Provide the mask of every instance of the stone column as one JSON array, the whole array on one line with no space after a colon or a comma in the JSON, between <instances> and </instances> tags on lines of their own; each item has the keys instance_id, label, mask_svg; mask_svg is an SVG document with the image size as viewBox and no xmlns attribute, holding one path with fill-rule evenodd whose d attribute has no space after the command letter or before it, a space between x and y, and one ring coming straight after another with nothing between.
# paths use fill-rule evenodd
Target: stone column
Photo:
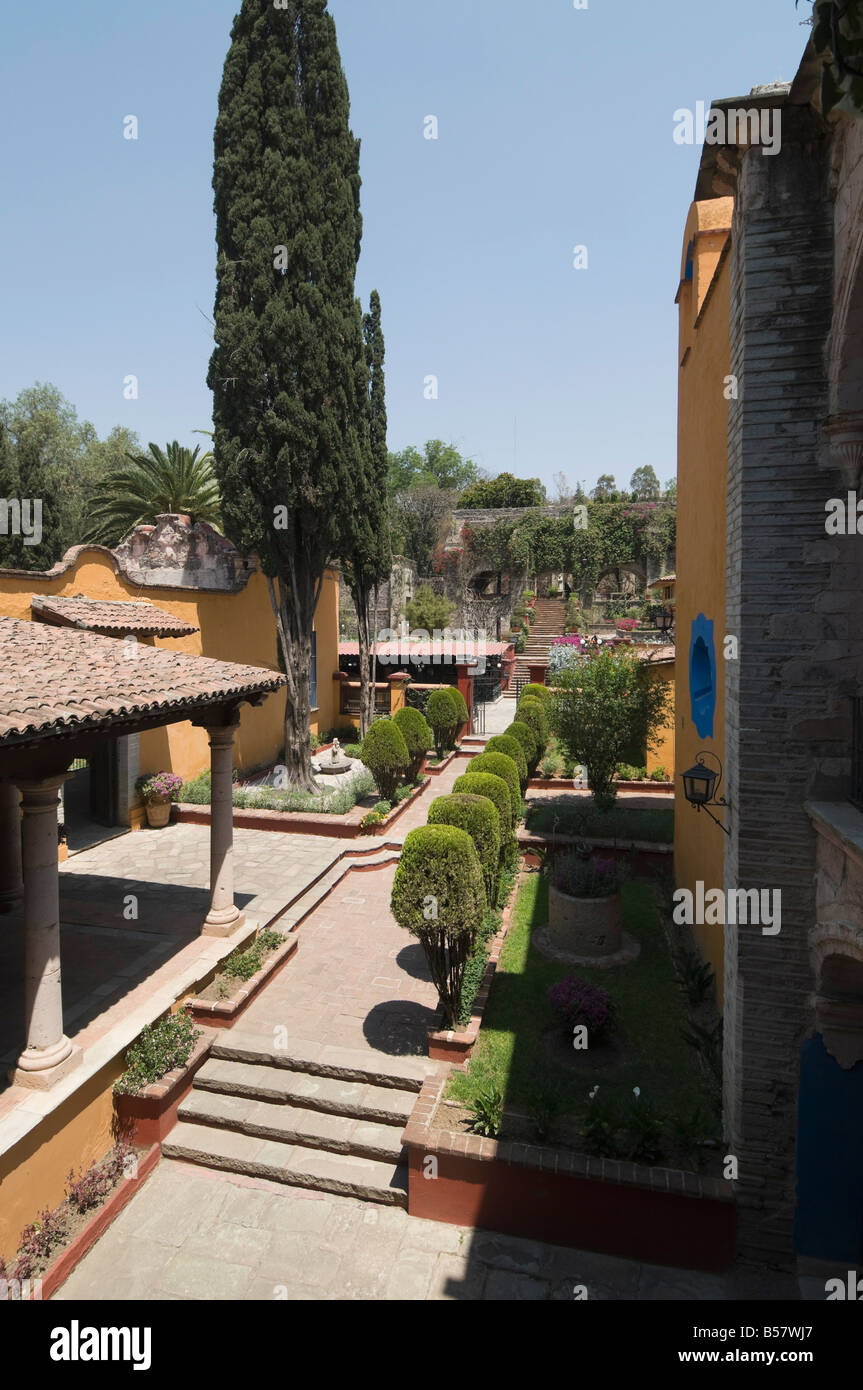
<instances>
[{"instance_id":1,"label":"stone column","mask_svg":"<svg viewBox=\"0 0 863 1390\"><path fill-rule=\"evenodd\" d=\"M12 1075L13 1084L46 1090L81 1061L81 1053L64 1034L61 982L57 813L59 790L68 774L62 773L39 781L22 781L18 785L22 795L23 825L22 844L25 938L25 981L27 1044Z\"/></svg>"},{"instance_id":2,"label":"stone column","mask_svg":"<svg viewBox=\"0 0 863 1390\"><path fill-rule=\"evenodd\" d=\"M21 821L19 805L20 795L17 786L7 781L0 781L0 914L9 913L20 905L23 894L21 847Z\"/></svg>"},{"instance_id":3,"label":"stone column","mask_svg":"<svg viewBox=\"0 0 863 1390\"><path fill-rule=\"evenodd\" d=\"M239 720L238 714L231 724L207 728L211 753L211 906L204 923L203 934L213 936L229 936L239 927L244 919L234 901L233 850L232 761L234 730Z\"/></svg>"}]
</instances>

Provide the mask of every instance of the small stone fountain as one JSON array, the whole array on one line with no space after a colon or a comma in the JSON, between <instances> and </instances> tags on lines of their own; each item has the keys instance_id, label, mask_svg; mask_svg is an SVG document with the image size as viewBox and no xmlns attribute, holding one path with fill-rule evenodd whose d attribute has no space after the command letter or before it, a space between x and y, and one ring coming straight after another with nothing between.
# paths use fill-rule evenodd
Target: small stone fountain
<instances>
[{"instance_id":1,"label":"small stone fountain","mask_svg":"<svg viewBox=\"0 0 863 1390\"><path fill-rule=\"evenodd\" d=\"M341 775L349 771L353 765L353 760L347 758L342 751L340 742L337 737L333 742L329 755L324 755L320 758L316 775L333 776Z\"/></svg>"}]
</instances>

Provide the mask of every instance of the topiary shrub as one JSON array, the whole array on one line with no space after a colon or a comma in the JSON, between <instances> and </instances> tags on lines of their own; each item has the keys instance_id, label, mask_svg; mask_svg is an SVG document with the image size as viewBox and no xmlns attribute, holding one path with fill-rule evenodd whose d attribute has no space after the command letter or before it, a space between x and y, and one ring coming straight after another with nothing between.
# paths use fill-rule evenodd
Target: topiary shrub
<instances>
[{"instance_id":1,"label":"topiary shrub","mask_svg":"<svg viewBox=\"0 0 863 1390\"><path fill-rule=\"evenodd\" d=\"M423 715L416 709L405 707L397 712L393 718L393 722L402 734L406 744L410 761L407 776L409 783L417 780L426 754L433 745L433 736L431 728Z\"/></svg>"},{"instance_id":2,"label":"topiary shrub","mask_svg":"<svg viewBox=\"0 0 863 1390\"><path fill-rule=\"evenodd\" d=\"M453 786L453 793L484 797L491 801L497 812L499 820L500 840L502 849L511 842L513 830L513 819L511 798L508 784L500 777L486 773L478 773L471 771L457 778ZM476 760L472 760L472 769Z\"/></svg>"},{"instance_id":3,"label":"topiary shrub","mask_svg":"<svg viewBox=\"0 0 863 1390\"><path fill-rule=\"evenodd\" d=\"M547 686L536 683L528 683L523 687L519 701L519 703L524 699L537 699L541 702L548 713L553 702L553 698L552 693Z\"/></svg>"},{"instance_id":4,"label":"topiary shrub","mask_svg":"<svg viewBox=\"0 0 863 1390\"><path fill-rule=\"evenodd\" d=\"M506 782L509 790L512 810L513 826L517 825L520 819L522 802L518 767L514 760L501 752L486 752L473 759L470 765L472 773L488 773L501 778Z\"/></svg>"},{"instance_id":5,"label":"topiary shrub","mask_svg":"<svg viewBox=\"0 0 863 1390\"><path fill-rule=\"evenodd\" d=\"M427 825L409 832L396 871L390 907L398 923L420 941L438 995L445 1029L455 1029L458 1023L465 966L474 949L477 934L487 908L482 870L474 843L466 831L450 825Z\"/></svg>"},{"instance_id":6,"label":"topiary shrub","mask_svg":"<svg viewBox=\"0 0 863 1390\"><path fill-rule=\"evenodd\" d=\"M461 691L456 687L451 687L452 692L457 706L460 719L458 733L466 725L470 724L470 713L465 699Z\"/></svg>"},{"instance_id":7,"label":"topiary shrub","mask_svg":"<svg viewBox=\"0 0 863 1390\"><path fill-rule=\"evenodd\" d=\"M392 719L379 719L372 724L362 744L361 760L372 775L382 799L392 802L398 784L408 771L410 760L407 744L401 732Z\"/></svg>"},{"instance_id":8,"label":"topiary shrub","mask_svg":"<svg viewBox=\"0 0 863 1390\"><path fill-rule=\"evenodd\" d=\"M435 747L439 759L454 748L459 726L460 709L451 686L430 692L425 716L433 732Z\"/></svg>"},{"instance_id":9,"label":"topiary shrub","mask_svg":"<svg viewBox=\"0 0 863 1390\"><path fill-rule=\"evenodd\" d=\"M447 796L438 797L431 805L428 816L428 825L447 825L459 827L471 836L482 866L487 901L490 906L496 902L501 846L500 819L494 803L486 797L461 793L454 793Z\"/></svg>"},{"instance_id":10,"label":"topiary shrub","mask_svg":"<svg viewBox=\"0 0 863 1390\"><path fill-rule=\"evenodd\" d=\"M511 758L516 765L522 794L526 790L528 779L528 766L524 751L519 741L508 735L496 735L488 739L485 748L486 753L501 753Z\"/></svg>"},{"instance_id":11,"label":"topiary shrub","mask_svg":"<svg viewBox=\"0 0 863 1390\"><path fill-rule=\"evenodd\" d=\"M504 731L504 735L517 740L521 746L527 763L529 777L534 775L540 760L540 756L538 740L532 730L525 724L517 719Z\"/></svg>"},{"instance_id":12,"label":"topiary shrub","mask_svg":"<svg viewBox=\"0 0 863 1390\"><path fill-rule=\"evenodd\" d=\"M539 746L539 757L544 756L550 737L550 730L548 718L541 702L535 698L521 699L517 707L517 721L526 725L533 733Z\"/></svg>"}]
</instances>

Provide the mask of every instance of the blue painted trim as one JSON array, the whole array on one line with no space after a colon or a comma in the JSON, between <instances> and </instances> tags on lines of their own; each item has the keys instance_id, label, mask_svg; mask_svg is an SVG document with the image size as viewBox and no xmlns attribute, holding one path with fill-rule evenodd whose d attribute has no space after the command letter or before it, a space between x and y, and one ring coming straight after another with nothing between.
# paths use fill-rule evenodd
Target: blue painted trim
<instances>
[{"instance_id":1,"label":"blue painted trim","mask_svg":"<svg viewBox=\"0 0 863 1390\"><path fill-rule=\"evenodd\" d=\"M689 678L691 717L699 736L703 738L713 738L717 693L717 668L714 635L714 621L700 613L692 622L689 664Z\"/></svg>"}]
</instances>

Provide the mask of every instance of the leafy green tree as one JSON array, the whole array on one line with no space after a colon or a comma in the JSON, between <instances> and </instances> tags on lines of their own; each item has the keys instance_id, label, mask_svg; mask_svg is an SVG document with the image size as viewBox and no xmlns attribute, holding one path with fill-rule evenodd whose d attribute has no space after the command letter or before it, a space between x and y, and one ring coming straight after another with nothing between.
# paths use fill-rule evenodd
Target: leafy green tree
<instances>
[{"instance_id":1,"label":"leafy green tree","mask_svg":"<svg viewBox=\"0 0 863 1390\"><path fill-rule=\"evenodd\" d=\"M13 530L13 507L15 502L21 503L21 493L16 455L4 421L0 415L0 523L5 529L0 531L0 567L10 569L23 568L22 549L22 537ZM6 504L5 515L1 509Z\"/></svg>"},{"instance_id":2,"label":"leafy green tree","mask_svg":"<svg viewBox=\"0 0 863 1390\"><path fill-rule=\"evenodd\" d=\"M599 477L595 486L591 492L591 498L596 501L616 500L618 493L616 481L613 475L604 474Z\"/></svg>"},{"instance_id":3,"label":"leafy green tree","mask_svg":"<svg viewBox=\"0 0 863 1390\"><path fill-rule=\"evenodd\" d=\"M213 453L201 453L199 445L191 450L174 441L163 449L150 442L147 455L127 455L126 465L109 474L92 498L90 523L85 534L88 541L109 546L116 545L138 525L153 523L157 515L168 513L187 513L194 521L203 521L221 527L219 487L213 466Z\"/></svg>"},{"instance_id":4,"label":"leafy green tree","mask_svg":"<svg viewBox=\"0 0 863 1390\"><path fill-rule=\"evenodd\" d=\"M44 488L43 521L44 550L38 559L40 568L58 561L70 547L83 542L92 507L92 497L107 473L121 466L127 453L140 448L136 434L124 427L118 426L101 442L92 423L79 420L75 408L52 383L39 382L21 391L15 400L0 401L0 412L18 469L23 466L29 479L28 486ZM38 560L32 547L26 547L21 562L32 569ZM33 494L22 492L25 498Z\"/></svg>"},{"instance_id":5,"label":"leafy green tree","mask_svg":"<svg viewBox=\"0 0 863 1390\"><path fill-rule=\"evenodd\" d=\"M523 508L538 507L546 503L546 490L540 479L519 479L507 471L491 479L475 483L464 492L459 500L459 508L465 510L499 508Z\"/></svg>"},{"instance_id":6,"label":"leafy green tree","mask_svg":"<svg viewBox=\"0 0 863 1390\"><path fill-rule=\"evenodd\" d=\"M314 616L328 565L339 559L349 539L354 486L369 461L369 370L355 279L361 241L359 145L350 128L348 89L340 58L334 21L323 0L287 0L277 9L270 0L244 0L234 23L221 86L215 136L214 188L218 255L214 350L208 380L214 394L215 458L227 533L244 553L257 552L268 583L287 678L285 757L293 784L313 789L309 736L311 647Z\"/></svg>"},{"instance_id":7,"label":"leafy green tree","mask_svg":"<svg viewBox=\"0 0 863 1390\"><path fill-rule=\"evenodd\" d=\"M436 630L443 631L448 627L454 611L454 606L446 597L435 592L430 585L421 585L416 591L413 598L406 605L406 616L411 628L418 629L433 634Z\"/></svg>"},{"instance_id":8,"label":"leafy green tree","mask_svg":"<svg viewBox=\"0 0 863 1390\"><path fill-rule=\"evenodd\" d=\"M360 733L365 738L374 716L374 690L371 657L371 608L374 591L390 571L392 559L388 508L386 494L388 459L386 444L387 424L384 369L385 346L381 322L381 303L378 291L373 291L370 301L370 310L363 322L369 380L369 430L366 466L354 480L351 499L352 505L345 513L345 537L342 542L343 574L352 596L357 616L360 670Z\"/></svg>"},{"instance_id":9,"label":"leafy green tree","mask_svg":"<svg viewBox=\"0 0 863 1390\"><path fill-rule=\"evenodd\" d=\"M598 809L607 810L613 806L616 796L614 777L617 766L635 745L654 749L668 712L668 695L664 685L647 679L643 664L637 656L625 649L605 650L575 665L566 667L556 675L552 709L552 727L573 761L586 766L588 782Z\"/></svg>"},{"instance_id":10,"label":"leafy green tree","mask_svg":"<svg viewBox=\"0 0 863 1390\"><path fill-rule=\"evenodd\" d=\"M652 466L644 464L635 470L630 481L630 490L633 501L658 501L661 496L661 484Z\"/></svg>"},{"instance_id":11,"label":"leafy green tree","mask_svg":"<svg viewBox=\"0 0 863 1390\"><path fill-rule=\"evenodd\" d=\"M392 522L394 542L402 553L413 561L421 575L430 573L433 553L446 537L457 494L430 485L412 487L396 496L392 505Z\"/></svg>"},{"instance_id":12,"label":"leafy green tree","mask_svg":"<svg viewBox=\"0 0 863 1390\"><path fill-rule=\"evenodd\" d=\"M413 446L389 455L388 490L391 497L415 487L437 487L447 491L458 491L468 486L477 479L477 467L472 460L464 458L453 444L446 444L438 439L425 442L422 452Z\"/></svg>"}]
</instances>

